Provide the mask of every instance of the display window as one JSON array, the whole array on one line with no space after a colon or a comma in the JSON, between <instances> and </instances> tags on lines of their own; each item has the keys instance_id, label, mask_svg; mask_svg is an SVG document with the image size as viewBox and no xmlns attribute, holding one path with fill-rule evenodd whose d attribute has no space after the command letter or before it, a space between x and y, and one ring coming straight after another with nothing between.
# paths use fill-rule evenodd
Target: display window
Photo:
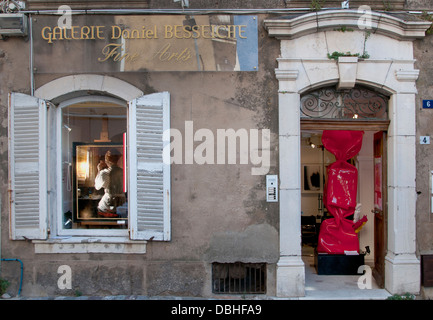
<instances>
[{"instance_id":1,"label":"display window","mask_svg":"<svg viewBox=\"0 0 433 320\"><path fill-rule=\"evenodd\" d=\"M88 228L127 228L128 213L127 186L126 140L127 124L127 106L110 103L87 102L69 106L62 109L62 152L63 196L64 228L71 229Z\"/></svg>"}]
</instances>

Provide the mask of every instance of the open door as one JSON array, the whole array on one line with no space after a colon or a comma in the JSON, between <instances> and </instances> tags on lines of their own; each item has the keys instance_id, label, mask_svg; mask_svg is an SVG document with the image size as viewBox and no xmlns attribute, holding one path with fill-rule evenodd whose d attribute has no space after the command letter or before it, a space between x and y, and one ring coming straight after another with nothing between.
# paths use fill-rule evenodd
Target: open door
<instances>
[{"instance_id":1,"label":"open door","mask_svg":"<svg viewBox=\"0 0 433 320\"><path fill-rule=\"evenodd\" d=\"M374 140L374 219L374 264L373 275L378 285L382 288L384 287L385 271L385 259L387 244L387 173L386 166L387 162L386 141L386 133L381 131L374 134Z\"/></svg>"}]
</instances>

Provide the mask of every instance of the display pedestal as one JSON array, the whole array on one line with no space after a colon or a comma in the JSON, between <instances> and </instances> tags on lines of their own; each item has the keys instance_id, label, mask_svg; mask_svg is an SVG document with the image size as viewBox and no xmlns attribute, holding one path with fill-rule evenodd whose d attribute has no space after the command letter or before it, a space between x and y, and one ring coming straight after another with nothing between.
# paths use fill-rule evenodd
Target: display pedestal
<instances>
[{"instance_id":1,"label":"display pedestal","mask_svg":"<svg viewBox=\"0 0 433 320\"><path fill-rule=\"evenodd\" d=\"M336 254L322 254L315 251L315 264L316 270L318 275L358 275L358 268L364 264L364 260L365 254L354 255Z\"/></svg>"}]
</instances>

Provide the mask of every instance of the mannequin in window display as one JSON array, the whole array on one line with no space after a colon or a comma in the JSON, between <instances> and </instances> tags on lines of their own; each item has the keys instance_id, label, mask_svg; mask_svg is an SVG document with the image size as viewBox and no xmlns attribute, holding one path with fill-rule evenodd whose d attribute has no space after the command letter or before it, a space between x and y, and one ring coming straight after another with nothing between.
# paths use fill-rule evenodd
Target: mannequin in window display
<instances>
[{"instance_id":1,"label":"mannequin in window display","mask_svg":"<svg viewBox=\"0 0 433 320\"><path fill-rule=\"evenodd\" d=\"M118 166L117 164L121 156L114 150L108 150L105 155L105 161L101 160L97 166L98 173L95 178L95 189L97 190L104 189L104 194L99 203L98 204L98 216L110 218L114 218L118 217L116 210L117 207L122 205L126 200L125 194L123 192L123 169Z\"/></svg>"}]
</instances>

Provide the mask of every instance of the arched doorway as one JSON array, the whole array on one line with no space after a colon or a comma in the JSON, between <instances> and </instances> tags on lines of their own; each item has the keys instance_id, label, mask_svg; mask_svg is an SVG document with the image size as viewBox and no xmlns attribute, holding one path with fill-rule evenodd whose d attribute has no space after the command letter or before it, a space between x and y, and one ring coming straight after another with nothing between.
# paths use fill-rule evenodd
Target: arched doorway
<instances>
[{"instance_id":1,"label":"arched doorway","mask_svg":"<svg viewBox=\"0 0 433 320\"><path fill-rule=\"evenodd\" d=\"M311 259L314 255L322 222L330 216L326 207L323 202L323 192L327 178L326 167L335 161L335 157L322 145L321 137L324 130L352 130L363 131L363 145L360 152L350 161L358 170L357 202L361 206L356 215L348 217L355 222L365 216L369 221L358 234L360 253L365 255L365 264L372 268L378 287L384 288L387 223L387 209L386 204L387 186L386 137L389 125L388 114L389 97L383 94L364 86L357 85L353 88L340 90L333 86L322 87L302 94L300 98L301 129L301 223L303 258L307 268L312 264ZM311 187L311 180L314 174L321 176L315 186Z\"/></svg>"}]
</instances>

